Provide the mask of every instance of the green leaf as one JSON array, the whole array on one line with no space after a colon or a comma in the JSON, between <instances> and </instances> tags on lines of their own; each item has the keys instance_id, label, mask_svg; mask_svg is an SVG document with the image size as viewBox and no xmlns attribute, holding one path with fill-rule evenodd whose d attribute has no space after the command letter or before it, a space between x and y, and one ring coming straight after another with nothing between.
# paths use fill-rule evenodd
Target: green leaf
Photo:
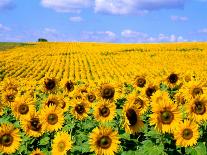
<instances>
[{"instance_id":1,"label":"green leaf","mask_svg":"<svg viewBox=\"0 0 207 155\"><path fill-rule=\"evenodd\" d=\"M43 137L45 138L41 139L39 144L42 145L47 145L50 141L49 142L50 138L48 137Z\"/></svg>"}]
</instances>

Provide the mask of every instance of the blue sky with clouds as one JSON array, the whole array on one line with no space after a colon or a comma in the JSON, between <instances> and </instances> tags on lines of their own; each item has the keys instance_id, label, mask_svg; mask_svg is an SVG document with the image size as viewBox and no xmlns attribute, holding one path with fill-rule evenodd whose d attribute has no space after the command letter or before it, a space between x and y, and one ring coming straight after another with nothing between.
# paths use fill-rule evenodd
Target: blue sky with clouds
<instances>
[{"instance_id":1,"label":"blue sky with clouds","mask_svg":"<svg viewBox=\"0 0 207 155\"><path fill-rule=\"evenodd\" d=\"M0 41L30 42L35 41L41 37L46 38L50 41L82 41L105 42L174 42L197 41L207 41L207 0L0 0Z\"/></svg>"}]
</instances>

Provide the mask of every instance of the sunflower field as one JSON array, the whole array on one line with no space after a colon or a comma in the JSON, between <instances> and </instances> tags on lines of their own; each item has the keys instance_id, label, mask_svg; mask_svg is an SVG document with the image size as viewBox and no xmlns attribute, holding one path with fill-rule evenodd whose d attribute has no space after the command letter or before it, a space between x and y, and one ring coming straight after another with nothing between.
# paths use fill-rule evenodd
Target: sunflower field
<instances>
[{"instance_id":1,"label":"sunflower field","mask_svg":"<svg viewBox=\"0 0 207 155\"><path fill-rule=\"evenodd\" d=\"M207 135L207 43L201 43L145 44L120 44L98 43L66 43L29 43L25 45L0 51L0 155L68 155L138 155L180 155L184 154L193 155L207 155Z\"/></svg>"}]
</instances>

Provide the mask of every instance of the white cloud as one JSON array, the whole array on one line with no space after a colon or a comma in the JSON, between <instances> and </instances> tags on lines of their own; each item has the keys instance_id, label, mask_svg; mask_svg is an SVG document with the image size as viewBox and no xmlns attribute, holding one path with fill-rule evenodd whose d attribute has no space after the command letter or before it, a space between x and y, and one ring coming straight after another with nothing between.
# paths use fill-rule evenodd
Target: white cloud
<instances>
[{"instance_id":1,"label":"white cloud","mask_svg":"<svg viewBox=\"0 0 207 155\"><path fill-rule=\"evenodd\" d=\"M184 16L174 16L174 15L170 17L171 20L176 22L177 21L188 21L188 17Z\"/></svg>"},{"instance_id":2,"label":"white cloud","mask_svg":"<svg viewBox=\"0 0 207 155\"><path fill-rule=\"evenodd\" d=\"M11 29L9 27L5 26L2 24L0 24L0 31L10 31Z\"/></svg>"},{"instance_id":3,"label":"white cloud","mask_svg":"<svg viewBox=\"0 0 207 155\"><path fill-rule=\"evenodd\" d=\"M91 6L93 1L94 0L41 0L41 4L45 7L53 9L58 12L69 12L78 13L80 12L82 8L86 8Z\"/></svg>"},{"instance_id":4,"label":"white cloud","mask_svg":"<svg viewBox=\"0 0 207 155\"><path fill-rule=\"evenodd\" d=\"M112 42L116 41L117 37L116 39L116 34L114 32L110 31L94 31L96 32L89 31L85 31L87 32L83 32L82 35L81 39L82 41L86 41L101 42Z\"/></svg>"},{"instance_id":5,"label":"white cloud","mask_svg":"<svg viewBox=\"0 0 207 155\"><path fill-rule=\"evenodd\" d=\"M134 31L127 29L125 31L124 29L121 33L121 36L128 38L132 38L143 37L147 37L148 35L146 33Z\"/></svg>"},{"instance_id":6,"label":"white cloud","mask_svg":"<svg viewBox=\"0 0 207 155\"><path fill-rule=\"evenodd\" d=\"M12 9L14 6L13 2L11 1L13 0L0 0L0 10Z\"/></svg>"},{"instance_id":7,"label":"white cloud","mask_svg":"<svg viewBox=\"0 0 207 155\"><path fill-rule=\"evenodd\" d=\"M78 16L72 16L74 17L70 17L69 20L72 22L82 22L83 21L82 17Z\"/></svg>"},{"instance_id":8,"label":"white cloud","mask_svg":"<svg viewBox=\"0 0 207 155\"><path fill-rule=\"evenodd\" d=\"M146 13L149 11L153 10L168 9L172 9L183 8L186 0L95 0L95 12L100 12L114 14L132 14L130 13L141 14Z\"/></svg>"},{"instance_id":9,"label":"white cloud","mask_svg":"<svg viewBox=\"0 0 207 155\"><path fill-rule=\"evenodd\" d=\"M122 38L122 42L142 43L143 42L183 42L188 41L181 36L179 36L172 34L171 35L159 34L160 35L153 37L155 36L150 36L150 35L145 33L131 30L127 29L128 30L123 30L121 33Z\"/></svg>"}]
</instances>

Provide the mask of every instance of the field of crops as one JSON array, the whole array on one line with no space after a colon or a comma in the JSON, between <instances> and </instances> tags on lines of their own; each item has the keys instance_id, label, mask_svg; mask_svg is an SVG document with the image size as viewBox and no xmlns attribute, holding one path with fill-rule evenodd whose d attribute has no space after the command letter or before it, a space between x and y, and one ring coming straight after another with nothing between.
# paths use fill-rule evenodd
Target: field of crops
<instances>
[{"instance_id":1,"label":"field of crops","mask_svg":"<svg viewBox=\"0 0 207 155\"><path fill-rule=\"evenodd\" d=\"M207 138L207 43L139 44L81 43L35 43L23 44L16 47L12 44L9 48L0 46L0 155L6 154L59 155L65 154L80 155L111 155L115 154L122 155L168 155L183 154L206 155Z\"/></svg>"}]
</instances>

